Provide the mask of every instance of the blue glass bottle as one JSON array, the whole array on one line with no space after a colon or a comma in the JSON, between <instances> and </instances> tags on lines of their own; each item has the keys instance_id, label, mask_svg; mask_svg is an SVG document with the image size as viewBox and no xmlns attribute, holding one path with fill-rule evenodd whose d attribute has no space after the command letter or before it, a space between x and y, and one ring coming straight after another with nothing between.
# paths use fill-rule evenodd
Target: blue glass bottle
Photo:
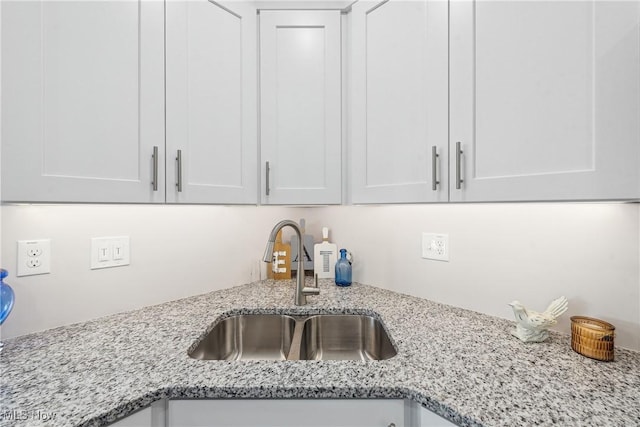
<instances>
[{"instance_id":1,"label":"blue glass bottle","mask_svg":"<svg viewBox=\"0 0 640 427\"><path fill-rule=\"evenodd\" d=\"M335 281L336 285L341 286L350 286L352 282L352 267L350 263L347 258L347 249L340 249L340 257L335 266Z\"/></svg>"},{"instance_id":2,"label":"blue glass bottle","mask_svg":"<svg viewBox=\"0 0 640 427\"><path fill-rule=\"evenodd\" d=\"M3 279L8 276L8 272L4 269L0 269L0 326L5 320L11 311L13 307L15 295L12 289L8 284L4 283Z\"/></svg>"}]
</instances>

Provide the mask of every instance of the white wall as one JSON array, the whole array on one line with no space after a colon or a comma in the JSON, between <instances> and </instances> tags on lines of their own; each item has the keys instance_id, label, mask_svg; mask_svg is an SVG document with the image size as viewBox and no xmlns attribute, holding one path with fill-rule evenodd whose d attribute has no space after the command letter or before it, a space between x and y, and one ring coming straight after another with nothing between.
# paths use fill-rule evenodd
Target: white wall
<instances>
[{"instance_id":1,"label":"white wall","mask_svg":"<svg viewBox=\"0 0 640 427\"><path fill-rule=\"evenodd\" d=\"M14 273L17 239L52 238L52 274L19 278L12 274L9 281L18 296L14 311L2 327L3 337L9 337L244 283L257 278L256 268L270 229L279 219L307 217L307 230L319 239L322 225L331 226L331 239L355 253L354 280L510 319L512 316L508 302L518 299L533 309L541 310L556 296L565 295L570 301L570 311L562 318L558 329L569 332L569 315L582 314L606 319L617 326L619 346L640 349L640 205L634 204L493 204L373 206L340 206L316 208L116 205L2 206L2 264ZM89 267L90 237L131 235L131 266L91 271ZM451 256L449 263L421 259L421 232L449 233Z\"/></svg>"},{"instance_id":2,"label":"white wall","mask_svg":"<svg viewBox=\"0 0 640 427\"><path fill-rule=\"evenodd\" d=\"M319 230L324 223L332 227L331 239L354 253L354 280L506 318L514 318L508 302L518 299L528 307L540 311L554 298L564 294L569 300L569 310L561 319L557 329L570 332L569 316L579 314L602 318L617 326L616 345L640 350L640 205L636 204L511 204L421 205L362 207L356 206L330 207L311 210L307 228L319 238ZM450 243L450 263L421 259L421 232L449 233Z\"/></svg>"},{"instance_id":3,"label":"white wall","mask_svg":"<svg viewBox=\"0 0 640 427\"><path fill-rule=\"evenodd\" d=\"M7 205L2 207L2 265L12 273L7 282L15 289L16 301L13 311L2 327L2 336L6 338L128 310L237 285L259 279L258 268L265 265L257 261L262 257L268 235L274 224L284 218L299 219L299 209L278 207L181 206L125 205ZM90 237L128 235L131 239L131 266L90 271ZM16 240L50 238L52 254L51 274L23 277L15 277Z\"/></svg>"}]
</instances>

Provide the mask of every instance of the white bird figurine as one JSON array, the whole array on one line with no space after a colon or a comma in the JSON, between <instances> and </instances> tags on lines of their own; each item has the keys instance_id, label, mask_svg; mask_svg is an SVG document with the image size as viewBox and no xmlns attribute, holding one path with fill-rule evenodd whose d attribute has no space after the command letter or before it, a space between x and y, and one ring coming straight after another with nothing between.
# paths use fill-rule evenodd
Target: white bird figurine
<instances>
[{"instance_id":1,"label":"white bird figurine","mask_svg":"<svg viewBox=\"0 0 640 427\"><path fill-rule=\"evenodd\" d=\"M512 334L524 342L541 342L547 339L549 335L548 328L556 324L556 319L564 313L568 308L568 301L563 295L550 303L548 307L542 314L531 310L527 310L519 301L514 301L509 304L512 308L517 322L516 327Z\"/></svg>"}]
</instances>

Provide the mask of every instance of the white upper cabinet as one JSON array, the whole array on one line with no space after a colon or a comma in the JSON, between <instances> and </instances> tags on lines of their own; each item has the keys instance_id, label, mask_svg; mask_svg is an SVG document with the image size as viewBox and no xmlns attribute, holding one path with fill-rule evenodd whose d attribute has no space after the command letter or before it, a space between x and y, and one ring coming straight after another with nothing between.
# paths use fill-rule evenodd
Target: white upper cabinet
<instances>
[{"instance_id":1,"label":"white upper cabinet","mask_svg":"<svg viewBox=\"0 0 640 427\"><path fill-rule=\"evenodd\" d=\"M261 98L260 119L261 167L262 177L261 199L263 204L341 204L341 17L339 11L314 11L260 11L260 66Z\"/></svg>"},{"instance_id":2,"label":"white upper cabinet","mask_svg":"<svg viewBox=\"0 0 640 427\"><path fill-rule=\"evenodd\" d=\"M640 197L640 126L640 90L639 1L510 1L452 1L450 12L450 143L451 201L622 199ZM455 146L458 141L462 152L458 154Z\"/></svg>"},{"instance_id":3,"label":"white upper cabinet","mask_svg":"<svg viewBox=\"0 0 640 427\"><path fill-rule=\"evenodd\" d=\"M205 0L167 1L166 6L166 119L167 186L166 201L173 203L257 203L257 34L256 9L248 6L246 2L212 2Z\"/></svg>"},{"instance_id":4,"label":"white upper cabinet","mask_svg":"<svg viewBox=\"0 0 640 427\"><path fill-rule=\"evenodd\" d=\"M447 162L448 136L448 4L444 1L362 0L353 5L351 16L350 83L351 201L357 203L426 202L448 201L448 167Z\"/></svg>"},{"instance_id":5,"label":"white upper cabinet","mask_svg":"<svg viewBox=\"0 0 640 427\"><path fill-rule=\"evenodd\" d=\"M4 201L79 202L164 202L164 82L163 3L152 1L8 1L2 3L2 194ZM157 191L153 187L154 164L158 164L156 181ZM154 147L158 147L158 157L152 158Z\"/></svg>"},{"instance_id":6,"label":"white upper cabinet","mask_svg":"<svg viewBox=\"0 0 640 427\"><path fill-rule=\"evenodd\" d=\"M10 202L70 202L280 204L341 204L343 188L348 189L350 203L398 203L581 200L640 200L640 1L618 0L358 0L344 16L340 10L260 10L261 2L224 0L120 1L105 0L77 1L2 1L2 166L2 200ZM343 152L348 160L348 183L343 175ZM283 3L266 2L263 7L288 7Z\"/></svg>"}]
</instances>

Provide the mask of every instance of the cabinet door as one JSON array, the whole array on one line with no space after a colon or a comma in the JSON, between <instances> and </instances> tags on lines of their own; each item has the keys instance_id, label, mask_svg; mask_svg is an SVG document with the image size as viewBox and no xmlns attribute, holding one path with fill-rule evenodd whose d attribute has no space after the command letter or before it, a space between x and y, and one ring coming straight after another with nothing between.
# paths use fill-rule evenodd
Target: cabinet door
<instances>
[{"instance_id":1,"label":"cabinet door","mask_svg":"<svg viewBox=\"0 0 640 427\"><path fill-rule=\"evenodd\" d=\"M257 92L256 9L248 6L246 2L211 2L207 0L171 1L166 3L167 142L167 203L257 203Z\"/></svg>"},{"instance_id":2,"label":"cabinet door","mask_svg":"<svg viewBox=\"0 0 640 427\"><path fill-rule=\"evenodd\" d=\"M262 204L341 204L341 26L340 11L260 11L260 57L261 107L260 112L261 138Z\"/></svg>"},{"instance_id":3,"label":"cabinet door","mask_svg":"<svg viewBox=\"0 0 640 427\"><path fill-rule=\"evenodd\" d=\"M247 400L217 399L219 400L169 400L167 419L167 427L198 427L202 426L217 427L265 426L282 427L290 426L303 427L327 427L331 426L368 427L387 427L393 423L397 427L405 426L404 419L405 404L403 400L368 399L291 399L269 400L265 399Z\"/></svg>"},{"instance_id":4,"label":"cabinet door","mask_svg":"<svg viewBox=\"0 0 640 427\"><path fill-rule=\"evenodd\" d=\"M427 409L415 401L405 400L405 425L415 427L438 427L455 426L455 424L448 420Z\"/></svg>"},{"instance_id":5,"label":"cabinet door","mask_svg":"<svg viewBox=\"0 0 640 427\"><path fill-rule=\"evenodd\" d=\"M451 201L626 199L640 196L639 149L640 54L638 20L640 3L631 1L455 1L451 2L451 78L450 157ZM457 153L456 142L460 142L462 154ZM458 162L462 183L457 182Z\"/></svg>"},{"instance_id":6,"label":"cabinet door","mask_svg":"<svg viewBox=\"0 0 640 427\"><path fill-rule=\"evenodd\" d=\"M150 407L144 408L111 424L112 427L166 427L167 403L167 399L162 399L151 403Z\"/></svg>"},{"instance_id":7,"label":"cabinet door","mask_svg":"<svg viewBox=\"0 0 640 427\"><path fill-rule=\"evenodd\" d=\"M434 1L377 0L373 1L360 1L353 5L351 17L351 109L351 202L356 203L426 202L448 200L448 168L447 160L448 124L448 2Z\"/></svg>"},{"instance_id":8,"label":"cabinet door","mask_svg":"<svg viewBox=\"0 0 640 427\"><path fill-rule=\"evenodd\" d=\"M157 169L156 192L153 185L154 163L164 166L164 10L162 2L136 1L10 1L2 3L2 195L4 201L75 202L164 202L163 167ZM158 157L152 158L154 147L158 147Z\"/></svg>"},{"instance_id":9,"label":"cabinet door","mask_svg":"<svg viewBox=\"0 0 640 427\"><path fill-rule=\"evenodd\" d=\"M124 418L109 425L111 427L155 427L153 423L152 416L152 408L145 408L137 412Z\"/></svg>"},{"instance_id":10,"label":"cabinet door","mask_svg":"<svg viewBox=\"0 0 640 427\"><path fill-rule=\"evenodd\" d=\"M418 404L419 408L419 422L418 426L423 427L440 427L455 426L457 425L423 407Z\"/></svg>"}]
</instances>

